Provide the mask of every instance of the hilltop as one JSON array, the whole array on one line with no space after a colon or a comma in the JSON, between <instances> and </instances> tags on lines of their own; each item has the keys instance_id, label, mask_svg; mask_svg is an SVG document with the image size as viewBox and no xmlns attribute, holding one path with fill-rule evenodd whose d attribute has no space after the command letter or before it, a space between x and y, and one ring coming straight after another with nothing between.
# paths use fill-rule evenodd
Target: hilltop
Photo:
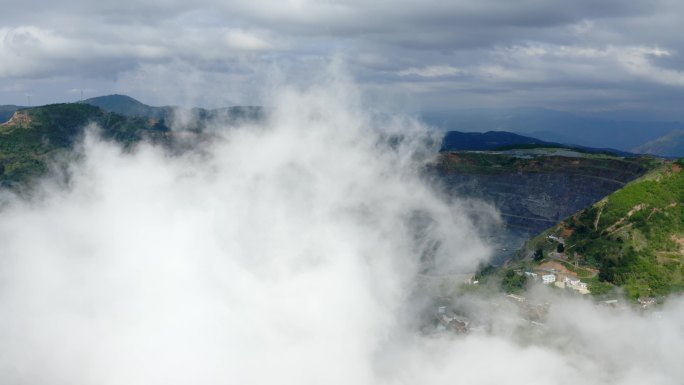
<instances>
[{"instance_id":1,"label":"hilltop","mask_svg":"<svg viewBox=\"0 0 684 385\"><path fill-rule=\"evenodd\" d=\"M189 117L191 121L198 123L202 127L208 122L214 120L219 120L224 123L229 122L236 122L244 120L256 120L263 119L265 113L263 108L258 106L234 106L215 109L193 108L189 108L173 106L164 106L156 107L147 105L129 96L116 94L112 95L102 96L84 100L82 103L92 105L100 108L105 111L117 113L129 117L140 117L163 120L172 124L177 121L181 120L185 121Z\"/></svg>"},{"instance_id":2,"label":"hilltop","mask_svg":"<svg viewBox=\"0 0 684 385\"><path fill-rule=\"evenodd\" d=\"M117 113L126 116L134 116L160 119L169 117L172 113L173 107L155 107L144 104L137 100L129 96L117 94L112 95L96 97L84 100L82 103L98 107L105 111Z\"/></svg>"}]
</instances>

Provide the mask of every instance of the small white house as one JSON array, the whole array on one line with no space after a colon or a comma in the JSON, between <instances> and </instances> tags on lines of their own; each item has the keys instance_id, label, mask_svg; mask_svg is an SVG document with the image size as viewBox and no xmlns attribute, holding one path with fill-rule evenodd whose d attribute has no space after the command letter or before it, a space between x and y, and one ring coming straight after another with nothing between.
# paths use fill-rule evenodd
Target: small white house
<instances>
[{"instance_id":1,"label":"small white house","mask_svg":"<svg viewBox=\"0 0 684 385\"><path fill-rule=\"evenodd\" d=\"M565 243L563 239L559 237L557 237L553 235L549 235L548 238L557 242L563 244Z\"/></svg>"},{"instance_id":2,"label":"small white house","mask_svg":"<svg viewBox=\"0 0 684 385\"><path fill-rule=\"evenodd\" d=\"M581 283L580 279L573 277L566 277L565 279L565 283L573 286L577 286Z\"/></svg>"},{"instance_id":3,"label":"small white house","mask_svg":"<svg viewBox=\"0 0 684 385\"><path fill-rule=\"evenodd\" d=\"M553 274L546 274L548 275L543 275L542 278L543 284L550 284L555 282L556 280L556 276Z\"/></svg>"}]
</instances>

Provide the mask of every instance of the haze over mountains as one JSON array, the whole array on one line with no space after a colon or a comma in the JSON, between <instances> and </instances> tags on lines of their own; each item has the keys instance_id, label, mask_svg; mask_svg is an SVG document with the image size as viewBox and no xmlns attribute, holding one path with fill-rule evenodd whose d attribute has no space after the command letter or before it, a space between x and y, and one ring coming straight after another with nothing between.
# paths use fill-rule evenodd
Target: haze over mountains
<instances>
[{"instance_id":1,"label":"haze over mountains","mask_svg":"<svg viewBox=\"0 0 684 385\"><path fill-rule=\"evenodd\" d=\"M263 114L263 108L255 106L237 106L214 109L194 108L188 108L173 106L166 106L156 107L147 105L135 99L125 95L118 95L116 94L91 98L78 102L98 107L107 112L112 112L131 117L140 117L156 119L173 119L175 115L180 115L187 114L190 118L202 120L213 119L259 119ZM14 112L20 109L27 108L24 106L5 105L0 107L0 121L4 122L10 119Z\"/></svg>"},{"instance_id":2,"label":"haze over mountains","mask_svg":"<svg viewBox=\"0 0 684 385\"><path fill-rule=\"evenodd\" d=\"M502 215L504 228L493 229L492 240L500 250L495 253L497 264L512 256L525 241L570 215L594 203L647 171L651 160L614 149L602 149L549 142L508 132L492 131L483 133L450 131L442 139L440 160L432 170L451 196L477 198L493 205ZM195 141L212 141L216 135L206 128L218 125L238 126L243 123L259 123L269 118L265 109L258 107L234 107L210 110L169 107L151 107L125 95L111 95L86 100L81 102L20 109L8 124L3 125L3 150L0 154L1 180L4 185L19 187L46 172L56 155L71 149L86 131L86 125L95 124L101 131L101 137L131 147L143 141L159 144L175 152L191 148L184 144L185 133L193 133ZM486 150L486 155L472 153Z\"/></svg>"},{"instance_id":3,"label":"haze over mountains","mask_svg":"<svg viewBox=\"0 0 684 385\"><path fill-rule=\"evenodd\" d=\"M639 153L654 154L672 157L681 157L684 153L684 129L676 129L658 138L641 145L634 148L634 151Z\"/></svg>"},{"instance_id":4,"label":"haze over mountains","mask_svg":"<svg viewBox=\"0 0 684 385\"><path fill-rule=\"evenodd\" d=\"M583 117L565 112L539 109L493 110L480 110L458 111L443 114L427 113L422 116L427 123L452 131L476 132L499 131L517 133L532 139L521 140L530 143L535 141L591 148L667 156L684 156L684 139L675 133L684 130L684 123L676 122L644 121L624 121ZM107 111L114 112L129 116L139 116L169 119L175 107L151 107L125 95L111 95L87 99L83 102L100 107ZM259 107L234 107L210 110L199 109L189 109L205 117L220 114L256 118L263 110ZM520 139L500 138L502 145L522 143ZM466 143L460 138L459 143ZM662 146L667 142L667 147Z\"/></svg>"},{"instance_id":5,"label":"haze over mountains","mask_svg":"<svg viewBox=\"0 0 684 385\"><path fill-rule=\"evenodd\" d=\"M4 246L0 308L12 317L0 317L1 352L25 351L0 362L0 374L11 383L51 383L53 379L85 385L83 378L131 383L182 384L201 377L211 385L246 378L293 383L363 377L362 384L402 383L408 376L433 385L454 378L506 380L476 368L495 359L524 384L535 383L538 366L583 383L604 384L603 367L615 368L611 378L631 379L634 367L651 376L679 377L669 349L649 348L660 364L644 366L638 356L618 357L610 351L616 340L628 345L639 339L639 352L654 339L680 338L679 304L667 304L659 308L662 328L643 334L646 318L628 308L618 315L562 292L531 289L528 300L503 296L496 273L478 272L482 285L466 278L491 258L500 244L486 232L499 225L528 235L544 229L577 208L592 203L646 172L661 159L618 156L574 149L510 133L451 133L440 154L434 131L411 119L382 118L365 111L345 85L303 93L285 89L267 113L247 114L250 119L198 110L175 129L166 126L189 111L147 107L120 95L95 101L130 117L82 102L20 109L0 130L3 186L3 216L0 231ZM27 183L23 177L35 178L29 194L15 186ZM612 337L597 343L596 330ZM582 369L565 370L579 359ZM586 342L557 345L569 339ZM83 374L83 362L93 369ZM465 151L449 151L460 144Z\"/></svg>"},{"instance_id":6,"label":"haze over mountains","mask_svg":"<svg viewBox=\"0 0 684 385\"><path fill-rule=\"evenodd\" d=\"M201 0L4 1L0 15L0 385L409 385L683 385L684 364L684 0L589 0L390 0Z\"/></svg>"},{"instance_id":7,"label":"haze over mountains","mask_svg":"<svg viewBox=\"0 0 684 385\"><path fill-rule=\"evenodd\" d=\"M443 129L470 132L499 131L509 131L551 142L601 148L612 148L629 152L646 152L656 155L683 156L684 153L665 152L658 147L640 147L651 141L655 141L674 131L684 129L684 123L663 121L636 121L589 117L566 112L543 109L473 109L471 110L457 110L445 112L424 113L423 117L427 122Z\"/></svg>"},{"instance_id":8,"label":"haze over mountains","mask_svg":"<svg viewBox=\"0 0 684 385\"><path fill-rule=\"evenodd\" d=\"M550 142L505 131L471 132L447 131L442 141L442 151L492 151L527 147L536 148L542 147L555 148L567 148L568 150L591 153L605 153L623 156L632 156L635 154L610 148L596 148L572 144L564 144L556 142Z\"/></svg>"},{"instance_id":9,"label":"haze over mountains","mask_svg":"<svg viewBox=\"0 0 684 385\"><path fill-rule=\"evenodd\" d=\"M455 110L448 112L432 112L422 114L422 119L440 129L448 131L480 133L499 131L518 134L526 139L500 136L496 139L502 146L508 144L535 143L560 144L569 146L594 148L623 153L640 153L671 157L684 156L684 123L678 122L648 121L626 121L603 118L587 117L565 112L541 109L475 109L471 110ZM175 111L184 111L201 119L209 119L224 116L235 119L256 119L263 115L263 107L253 106L229 107L214 109L192 108L181 108L170 106L153 107L125 95L109 95L85 99L83 103L94 105L106 111L131 116L171 120ZM7 121L17 109L25 108L21 106L6 105L0 107L0 121ZM468 139L464 135L457 140L466 150ZM447 134L447 143L451 140ZM480 141L485 139L474 139Z\"/></svg>"},{"instance_id":10,"label":"haze over mountains","mask_svg":"<svg viewBox=\"0 0 684 385\"><path fill-rule=\"evenodd\" d=\"M175 115L188 114L190 119L200 120L217 119L236 120L240 119L255 120L263 117L263 108L254 106L244 106L228 107L215 109L193 108L186 108L171 106L153 107L142 103L126 95L111 95L87 99L82 102L88 104L99 107L106 111L118 113L126 116L143 117L168 120L173 119Z\"/></svg>"}]
</instances>

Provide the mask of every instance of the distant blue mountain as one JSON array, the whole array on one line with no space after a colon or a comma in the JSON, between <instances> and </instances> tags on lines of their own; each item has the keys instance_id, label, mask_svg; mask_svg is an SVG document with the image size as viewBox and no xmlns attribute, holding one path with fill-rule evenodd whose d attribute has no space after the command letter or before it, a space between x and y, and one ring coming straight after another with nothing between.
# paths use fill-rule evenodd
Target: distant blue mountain
<instances>
[{"instance_id":1,"label":"distant blue mountain","mask_svg":"<svg viewBox=\"0 0 684 385\"><path fill-rule=\"evenodd\" d=\"M684 122L648 121L620 121L588 116L583 116L566 112L534 108L519 108L517 109L474 109L439 112L426 112L422 114L423 121L447 131L454 130L465 132L507 131L531 136L546 141L586 146L596 148L613 148L625 151L629 151L678 129L684 129Z\"/></svg>"},{"instance_id":2,"label":"distant blue mountain","mask_svg":"<svg viewBox=\"0 0 684 385\"><path fill-rule=\"evenodd\" d=\"M634 156L631 152L622 151L610 148L596 148L585 146L550 142L527 136L520 135L515 133L502 131L491 131L483 133L472 132L448 131L442 141L441 151L490 151L503 150L517 148L551 147L558 148L565 148L582 152L595 153L608 153L620 156Z\"/></svg>"},{"instance_id":3,"label":"distant blue mountain","mask_svg":"<svg viewBox=\"0 0 684 385\"><path fill-rule=\"evenodd\" d=\"M684 130L675 130L661 137L635 148L635 151L640 153L656 155L666 157L682 157L684 153Z\"/></svg>"},{"instance_id":4,"label":"distant blue mountain","mask_svg":"<svg viewBox=\"0 0 684 385\"><path fill-rule=\"evenodd\" d=\"M104 96L96 97L84 100L83 103L92 105L103 109L104 111L117 113L126 116L153 118L159 119L164 118L171 114L173 109L172 107L155 107L146 105L131 97L124 95L115 94Z\"/></svg>"},{"instance_id":5,"label":"distant blue mountain","mask_svg":"<svg viewBox=\"0 0 684 385\"><path fill-rule=\"evenodd\" d=\"M444 137L442 143L441 151L489 151L515 145L551 145L552 143L537 139L509 132L493 131L483 133L450 131Z\"/></svg>"}]
</instances>

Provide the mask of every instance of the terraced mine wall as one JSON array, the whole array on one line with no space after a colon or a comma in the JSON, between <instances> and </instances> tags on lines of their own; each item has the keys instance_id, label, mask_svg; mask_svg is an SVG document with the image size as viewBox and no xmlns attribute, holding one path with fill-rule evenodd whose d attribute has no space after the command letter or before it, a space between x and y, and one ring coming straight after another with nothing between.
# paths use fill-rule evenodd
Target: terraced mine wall
<instances>
[{"instance_id":1,"label":"terraced mine wall","mask_svg":"<svg viewBox=\"0 0 684 385\"><path fill-rule=\"evenodd\" d=\"M449 152L440 154L439 160L429 169L447 194L460 197L480 199L493 205L499 210L503 221L503 227L490 230L498 249L495 260L499 262L516 251L528 239L553 226L561 220L591 205L635 179L662 162L658 159L642 157L624 158L605 155L583 154L570 151L550 152L546 151L466 152Z\"/></svg>"}]
</instances>

